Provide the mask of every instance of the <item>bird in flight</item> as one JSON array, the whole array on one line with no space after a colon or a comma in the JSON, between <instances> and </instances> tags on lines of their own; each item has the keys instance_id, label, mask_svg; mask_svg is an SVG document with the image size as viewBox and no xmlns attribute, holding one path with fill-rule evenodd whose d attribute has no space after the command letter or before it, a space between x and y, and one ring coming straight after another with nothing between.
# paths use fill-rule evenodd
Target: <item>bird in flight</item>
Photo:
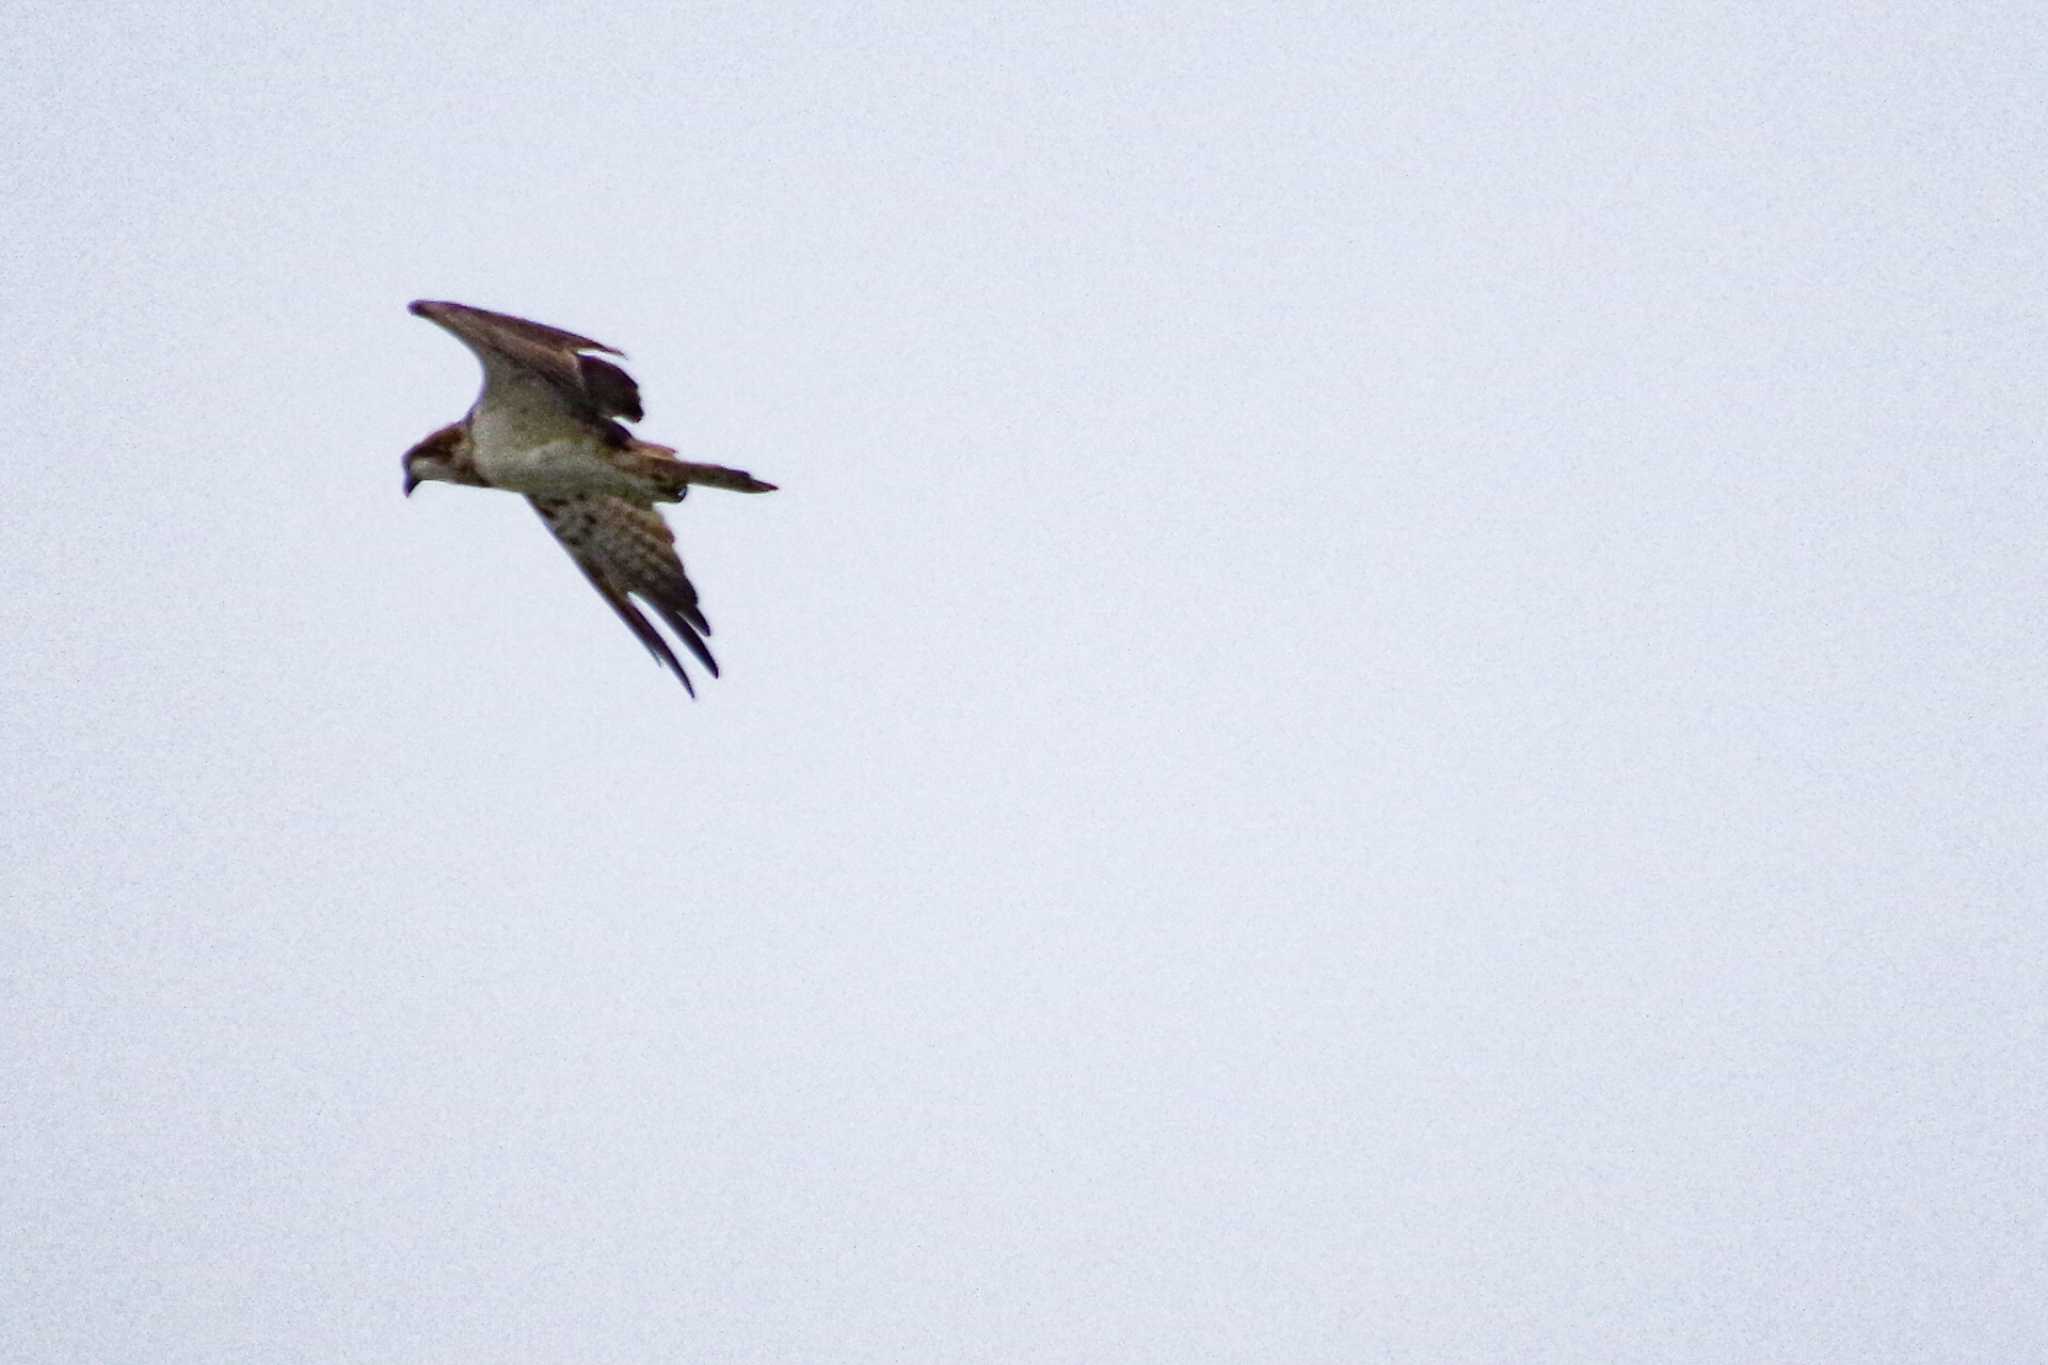
<instances>
[{"instance_id":1,"label":"bird in flight","mask_svg":"<svg viewBox=\"0 0 2048 1365\"><path fill-rule=\"evenodd\" d=\"M422 300L408 309L448 331L478 358L484 375L480 395L464 418L433 433L405 452L404 494L431 480L522 493L590 582L645 647L695 695L694 686L670 645L629 598L638 596L715 678L719 669L704 639L711 631L657 504L680 502L693 484L759 494L776 487L733 468L678 460L673 449L639 440L622 424L644 416L637 384L622 368L590 352L623 357L621 352L586 337L509 315L451 302Z\"/></svg>"}]
</instances>

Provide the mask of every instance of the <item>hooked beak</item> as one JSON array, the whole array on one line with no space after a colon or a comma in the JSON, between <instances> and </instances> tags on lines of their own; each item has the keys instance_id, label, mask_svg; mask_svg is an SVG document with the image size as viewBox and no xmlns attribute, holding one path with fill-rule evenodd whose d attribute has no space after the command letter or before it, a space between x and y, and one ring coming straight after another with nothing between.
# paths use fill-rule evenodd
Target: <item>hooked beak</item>
<instances>
[{"instance_id":1,"label":"hooked beak","mask_svg":"<svg viewBox=\"0 0 2048 1365\"><path fill-rule=\"evenodd\" d=\"M406 469L402 487L404 495L409 498L420 481L416 478L410 468Z\"/></svg>"}]
</instances>

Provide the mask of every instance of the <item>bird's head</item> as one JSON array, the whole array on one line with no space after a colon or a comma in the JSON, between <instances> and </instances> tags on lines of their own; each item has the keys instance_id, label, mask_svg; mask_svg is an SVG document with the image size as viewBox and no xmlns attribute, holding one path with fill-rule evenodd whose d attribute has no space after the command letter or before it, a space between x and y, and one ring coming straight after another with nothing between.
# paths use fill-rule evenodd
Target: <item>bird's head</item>
<instances>
[{"instance_id":1,"label":"bird's head","mask_svg":"<svg viewBox=\"0 0 2048 1365\"><path fill-rule=\"evenodd\" d=\"M408 498L418 484L430 481L442 481L479 486L482 482L476 472L471 452L469 434L464 424L456 423L440 429L408 450L402 460L404 476L403 491Z\"/></svg>"}]
</instances>

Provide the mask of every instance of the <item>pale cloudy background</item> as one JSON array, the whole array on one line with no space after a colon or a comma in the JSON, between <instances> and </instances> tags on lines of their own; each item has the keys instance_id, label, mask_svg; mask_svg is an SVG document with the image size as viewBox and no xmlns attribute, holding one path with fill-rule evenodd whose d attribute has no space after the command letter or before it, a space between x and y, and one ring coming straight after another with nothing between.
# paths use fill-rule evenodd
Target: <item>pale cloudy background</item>
<instances>
[{"instance_id":1,"label":"pale cloudy background","mask_svg":"<svg viewBox=\"0 0 2048 1365\"><path fill-rule=\"evenodd\" d=\"M0 380L4 955L0 953L0 1357L10 1360L2015 1361L2048 1355L2048 732L2042 707L2048 20L2039 6L1422 6L1397 7L8 7L0 19ZM399 497L399 453L470 401L474 362L404 304L448 296L568 325L629 350L656 438L782 483L772 498L695 497L674 515L727 671L695 704L650 663L516 500L443 487Z\"/></svg>"}]
</instances>

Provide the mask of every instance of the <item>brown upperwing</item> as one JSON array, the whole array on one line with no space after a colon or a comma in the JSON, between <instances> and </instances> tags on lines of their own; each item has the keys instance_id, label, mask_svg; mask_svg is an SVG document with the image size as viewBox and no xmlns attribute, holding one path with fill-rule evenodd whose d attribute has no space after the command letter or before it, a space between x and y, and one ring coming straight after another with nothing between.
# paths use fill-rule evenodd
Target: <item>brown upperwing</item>
<instances>
[{"instance_id":1,"label":"brown upperwing","mask_svg":"<svg viewBox=\"0 0 2048 1365\"><path fill-rule=\"evenodd\" d=\"M409 305L409 311L436 323L474 347L484 348L547 380L595 420L640 420L644 414L636 382L621 367L582 352L594 350L620 356L624 353L587 337L511 315L447 301L418 300ZM616 441L622 443L626 433L614 427Z\"/></svg>"}]
</instances>

